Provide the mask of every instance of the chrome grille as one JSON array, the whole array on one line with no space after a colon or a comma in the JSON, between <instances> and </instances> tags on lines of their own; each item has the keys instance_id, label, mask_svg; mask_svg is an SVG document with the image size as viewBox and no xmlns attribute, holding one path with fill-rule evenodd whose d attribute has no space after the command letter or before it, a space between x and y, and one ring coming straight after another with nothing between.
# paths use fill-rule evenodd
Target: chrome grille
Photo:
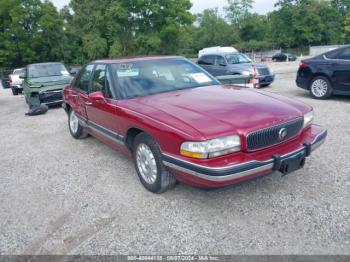
<instances>
[{"instance_id":1,"label":"chrome grille","mask_svg":"<svg viewBox=\"0 0 350 262\"><path fill-rule=\"evenodd\" d=\"M303 127L304 122L303 118L299 118L291 121L274 126L270 127L250 133L247 137L247 151L254 151L272 146L286 141L293 138L300 132ZM280 139L279 134L280 130L284 128L286 129L287 133L283 140Z\"/></svg>"}]
</instances>

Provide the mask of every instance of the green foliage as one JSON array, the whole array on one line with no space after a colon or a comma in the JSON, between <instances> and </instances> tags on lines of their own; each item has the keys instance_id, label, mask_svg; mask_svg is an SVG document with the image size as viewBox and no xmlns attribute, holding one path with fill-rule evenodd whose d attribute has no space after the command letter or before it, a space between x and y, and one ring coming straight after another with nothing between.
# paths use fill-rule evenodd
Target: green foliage
<instances>
[{"instance_id":1,"label":"green foliage","mask_svg":"<svg viewBox=\"0 0 350 262\"><path fill-rule=\"evenodd\" d=\"M219 13L218 9L208 9L195 16L190 12L191 0L73 0L58 12L50 1L30 0L0 0L0 67L18 67L32 62L61 61L67 64L82 64L97 58L131 55L176 54L195 54L202 48L212 46L233 46L244 51L261 50L274 48L295 49L304 49L311 45L337 44L350 41L350 0L278 0L275 10L265 15L250 13L254 0L228 0L224 13Z\"/></svg>"},{"instance_id":2,"label":"green foliage","mask_svg":"<svg viewBox=\"0 0 350 262\"><path fill-rule=\"evenodd\" d=\"M252 8L254 1L255 0L227 0L228 4L228 5L225 9L226 11L226 15L229 20L233 25L240 26L242 20L246 19L246 17L249 13L249 12Z\"/></svg>"},{"instance_id":3,"label":"green foliage","mask_svg":"<svg viewBox=\"0 0 350 262\"><path fill-rule=\"evenodd\" d=\"M232 43L237 43L239 39L238 32L235 28L226 22L218 13L218 9L206 9L203 13L198 15L197 22L200 25L196 29L194 40L194 48L198 50L204 47L213 46L226 46L234 44Z\"/></svg>"},{"instance_id":4,"label":"green foliage","mask_svg":"<svg viewBox=\"0 0 350 262\"><path fill-rule=\"evenodd\" d=\"M344 38L348 43L350 40L350 12L346 15L344 23Z\"/></svg>"}]
</instances>

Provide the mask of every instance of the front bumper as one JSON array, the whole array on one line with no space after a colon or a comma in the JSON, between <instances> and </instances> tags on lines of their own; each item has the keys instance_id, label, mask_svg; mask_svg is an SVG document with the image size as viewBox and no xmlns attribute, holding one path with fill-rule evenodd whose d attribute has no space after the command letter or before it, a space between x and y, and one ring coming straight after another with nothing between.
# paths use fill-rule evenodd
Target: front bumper
<instances>
[{"instance_id":1,"label":"front bumper","mask_svg":"<svg viewBox=\"0 0 350 262\"><path fill-rule=\"evenodd\" d=\"M327 136L327 131L319 126L314 125L296 141L292 142L288 142L284 145L282 145L265 150L261 152L250 153L251 157L249 158L241 158L246 160L232 165L222 166L210 166L192 162L172 156L168 154L163 154L163 163L177 175L178 180L190 184L201 187L218 187L238 183L242 181L251 179L280 169L282 163L286 160L302 155L307 157L323 143Z\"/></svg>"},{"instance_id":2,"label":"front bumper","mask_svg":"<svg viewBox=\"0 0 350 262\"><path fill-rule=\"evenodd\" d=\"M23 90L23 89L22 85L11 85L11 88L17 90Z\"/></svg>"},{"instance_id":3,"label":"front bumper","mask_svg":"<svg viewBox=\"0 0 350 262\"><path fill-rule=\"evenodd\" d=\"M275 75L273 74L269 75L260 76L256 77L258 78L260 86L269 85L274 82L275 78Z\"/></svg>"},{"instance_id":4,"label":"front bumper","mask_svg":"<svg viewBox=\"0 0 350 262\"><path fill-rule=\"evenodd\" d=\"M63 101L62 90L55 90L51 91L47 91L39 93L39 95L40 103L44 104L49 105L61 104Z\"/></svg>"}]
</instances>

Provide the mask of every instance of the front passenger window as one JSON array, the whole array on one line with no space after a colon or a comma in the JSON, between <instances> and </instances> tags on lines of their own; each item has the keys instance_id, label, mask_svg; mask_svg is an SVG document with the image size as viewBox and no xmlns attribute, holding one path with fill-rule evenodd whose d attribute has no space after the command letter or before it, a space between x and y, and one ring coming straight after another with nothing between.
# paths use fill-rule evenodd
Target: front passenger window
<instances>
[{"instance_id":1,"label":"front passenger window","mask_svg":"<svg viewBox=\"0 0 350 262\"><path fill-rule=\"evenodd\" d=\"M91 92L103 91L105 89L106 77L106 65L97 65L95 69L92 84L92 88Z\"/></svg>"},{"instance_id":2,"label":"front passenger window","mask_svg":"<svg viewBox=\"0 0 350 262\"><path fill-rule=\"evenodd\" d=\"M218 66L225 66L226 64L226 63L225 59L221 56L216 56L216 63L214 63Z\"/></svg>"},{"instance_id":3,"label":"front passenger window","mask_svg":"<svg viewBox=\"0 0 350 262\"><path fill-rule=\"evenodd\" d=\"M88 92L89 84L90 79L91 75L94 65L89 65L85 67L81 72L78 79L74 85L74 87L75 87L82 90L86 92Z\"/></svg>"},{"instance_id":4,"label":"front passenger window","mask_svg":"<svg viewBox=\"0 0 350 262\"><path fill-rule=\"evenodd\" d=\"M111 78L106 65L97 65L95 69L93 78L91 92L95 92L102 91L105 97L110 98L112 97L110 89L111 87Z\"/></svg>"}]
</instances>

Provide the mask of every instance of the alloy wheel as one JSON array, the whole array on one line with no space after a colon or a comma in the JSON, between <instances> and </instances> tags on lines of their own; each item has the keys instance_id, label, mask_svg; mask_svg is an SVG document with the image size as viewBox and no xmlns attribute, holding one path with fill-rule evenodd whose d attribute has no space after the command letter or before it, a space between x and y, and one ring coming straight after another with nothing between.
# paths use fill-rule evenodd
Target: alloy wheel
<instances>
[{"instance_id":1,"label":"alloy wheel","mask_svg":"<svg viewBox=\"0 0 350 262\"><path fill-rule=\"evenodd\" d=\"M146 183L150 184L154 184L156 182L158 170L155 158L150 148L146 144L142 143L138 145L136 152L136 162L139 172Z\"/></svg>"},{"instance_id":2,"label":"alloy wheel","mask_svg":"<svg viewBox=\"0 0 350 262\"><path fill-rule=\"evenodd\" d=\"M318 79L314 81L311 86L311 91L314 96L320 98L324 97L327 93L328 89L328 83L323 79Z\"/></svg>"},{"instance_id":3,"label":"alloy wheel","mask_svg":"<svg viewBox=\"0 0 350 262\"><path fill-rule=\"evenodd\" d=\"M69 122L71 131L75 134L78 132L79 125L79 121L77 116L76 115L74 111L72 111L70 117Z\"/></svg>"}]
</instances>

